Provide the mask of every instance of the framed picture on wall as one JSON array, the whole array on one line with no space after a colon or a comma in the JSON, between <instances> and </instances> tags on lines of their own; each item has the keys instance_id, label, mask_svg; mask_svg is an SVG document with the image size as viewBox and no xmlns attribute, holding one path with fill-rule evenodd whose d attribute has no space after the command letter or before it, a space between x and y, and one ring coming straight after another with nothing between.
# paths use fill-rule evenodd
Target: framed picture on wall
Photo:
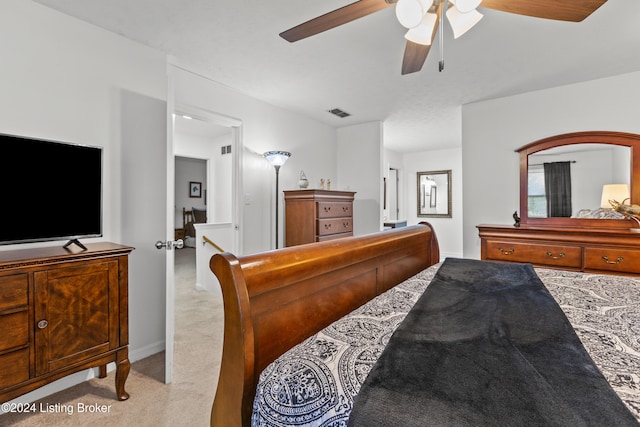
<instances>
[{"instance_id":1,"label":"framed picture on wall","mask_svg":"<svg viewBox=\"0 0 640 427\"><path fill-rule=\"evenodd\" d=\"M196 198L200 198L202 194L201 191L201 186L202 186L201 182L189 182L189 197Z\"/></svg>"}]
</instances>

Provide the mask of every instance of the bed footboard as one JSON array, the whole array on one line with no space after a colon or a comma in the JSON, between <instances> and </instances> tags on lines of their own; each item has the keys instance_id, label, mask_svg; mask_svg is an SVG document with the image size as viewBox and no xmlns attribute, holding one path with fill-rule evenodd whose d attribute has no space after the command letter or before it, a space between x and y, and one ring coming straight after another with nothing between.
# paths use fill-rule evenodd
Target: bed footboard
<instances>
[{"instance_id":1,"label":"bed footboard","mask_svg":"<svg viewBox=\"0 0 640 427\"><path fill-rule=\"evenodd\" d=\"M428 223L390 230L369 235L298 246L238 258L228 253L216 254L211 258L210 267L220 281L224 302L224 341L220 375L211 415L211 426L237 427L250 425L253 401L260 372L271 362L292 347L373 298L429 266L439 262L439 248L435 233Z\"/></svg>"}]
</instances>

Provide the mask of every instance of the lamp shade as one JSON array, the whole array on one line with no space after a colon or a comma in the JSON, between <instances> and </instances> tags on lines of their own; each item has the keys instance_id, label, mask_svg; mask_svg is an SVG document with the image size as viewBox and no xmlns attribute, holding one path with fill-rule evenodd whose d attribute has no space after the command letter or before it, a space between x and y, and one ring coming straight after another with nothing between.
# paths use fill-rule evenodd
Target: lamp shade
<instances>
[{"instance_id":1,"label":"lamp shade","mask_svg":"<svg viewBox=\"0 0 640 427\"><path fill-rule=\"evenodd\" d=\"M460 12L456 7L447 9L446 15L453 30L454 36L456 39L461 36L469 30L476 24L479 22L483 15L476 10L472 10L465 13Z\"/></svg>"},{"instance_id":2,"label":"lamp shade","mask_svg":"<svg viewBox=\"0 0 640 427\"><path fill-rule=\"evenodd\" d=\"M268 159L273 166L278 168L283 165L287 161L290 156L291 158L291 153L284 151L268 151L263 154L264 157Z\"/></svg>"},{"instance_id":3,"label":"lamp shade","mask_svg":"<svg viewBox=\"0 0 640 427\"><path fill-rule=\"evenodd\" d=\"M630 198L629 184L608 184L603 186L601 204L601 208L613 208L609 202L609 200L614 200L622 204L625 200Z\"/></svg>"},{"instance_id":4,"label":"lamp shade","mask_svg":"<svg viewBox=\"0 0 640 427\"><path fill-rule=\"evenodd\" d=\"M437 15L432 13L426 13L423 18L421 23L417 26L408 30L408 31L405 35L406 39L412 42L423 45L431 45L432 41L434 27L435 27L437 19Z\"/></svg>"},{"instance_id":5,"label":"lamp shade","mask_svg":"<svg viewBox=\"0 0 640 427\"><path fill-rule=\"evenodd\" d=\"M450 0L460 12L465 13L469 12L475 9L481 4L482 0Z\"/></svg>"},{"instance_id":6,"label":"lamp shade","mask_svg":"<svg viewBox=\"0 0 640 427\"><path fill-rule=\"evenodd\" d=\"M401 25L407 28L414 28L420 24L424 15L428 10L430 3L426 0L398 0L395 10L397 18Z\"/></svg>"}]
</instances>

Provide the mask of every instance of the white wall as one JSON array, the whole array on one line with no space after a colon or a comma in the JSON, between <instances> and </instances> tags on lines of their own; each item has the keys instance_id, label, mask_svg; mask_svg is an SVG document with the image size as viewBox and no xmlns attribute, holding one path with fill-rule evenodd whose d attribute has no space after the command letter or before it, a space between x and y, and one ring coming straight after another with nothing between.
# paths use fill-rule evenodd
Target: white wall
<instances>
[{"instance_id":1,"label":"white wall","mask_svg":"<svg viewBox=\"0 0 640 427\"><path fill-rule=\"evenodd\" d=\"M337 157L338 177L337 188L332 185L332 189L356 192L354 200L354 226L353 235L359 235L366 234L382 230L383 164L382 122L372 122L362 124L338 128L338 146Z\"/></svg>"},{"instance_id":2,"label":"white wall","mask_svg":"<svg viewBox=\"0 0 640 427\"><path fill-rule=\"evenodd\" d=\"M200 243L204 241L205 236L210 239L223 251L226 251L233 246L233 229L230 224L219 223L215 224L210 223L208 224L195 224L194 226L196 233L195 239L196 245L196 279L195 288L199 290L205 290L218 295L222 294L221 286L217 278L212 272L209 267L209 261L214 254L222 252L212 245Z\"/></svg>"},{"instance_id":3,"label":"white wall","mask_svg":"<svg viewBox=\"0 0 640 427\"><path fill-rule=\"evenodd\" d=\"M188 157L175 156L175 228L180 228L184 226L183 221L183 209L189 210L193 208L200 209L205 209L205 190L208 188L207 183L207 160ZM201 198L190 197L189 186L189 182L199 182L202 184L201 189Z\"/></svg>"},{"instance_id":4,"label":"white wall","mask_svg":"<svg viewBox=\"0 0 640 427\"><path fill-rule=\"evenodd\" d=\"M4 41L0 46L0 54L3 60L0 82L0 132L104 147L104 164L103 189L105 208L103 222L104 240L120 241L119 227L120 201L117 189L121 186L119 172L119 138L117 126L118 115L116 98L118 89L122 88L153 97L166 98L165 56L156 52L32 2L17 0L2 1L0 17L0 35ZM13 247L0 247L3 251Z\"/></svg>"},{"instance_id":5,"label":"white wall","mask_svg":"<svg viewBox=\"0 0 640 427\"><path fill-rule=\"evenodd\" d=\"M462 108L464 213L464 257L479 258L480 254L479 240L476 226L483 223L494 224L513 224L512 213L519 209L519 159L514 150L536 140L563 133L594 130L640 133L640 72L628 74L509 97L466 105Z\"/></svg>"},{"instance_id":6,"label":"white wall","mask_svg":"<svg viewBox=\"0 0 640 427\"><path fill-rule=\"evenodd\" d=\"M454 148L445 150L436 150L405 154L403 162L404 166L404 175L408 225L416 224L422 221L431 223L434 227L440 246L441 258L450 257L461 257L463 252L462 226L463 222L463 184L462 157L461 148ZM417 217L417 173L423 171L452 170L452 218L431 218Z\"/></svg>"},{"instance_id":7,"label":"white wall","mask_svg":"<svg viewBox=\"0 0 640 427\"><path fill-rule=\"evenodd\" d=\"M310 182L310 188L316 188L321 177L334 180L337 175L336 166L337 137L335 129L305 117L252 98L177 67L172 69L175 103L189 105L232 118L242 122L243 165L242 180L244 199L242 225L243 229L243 253L253 253L274 248L275 214L275 170L262 155L265 151L280 150L292 152L292 156L280 170L279 197L279 241L283 243L283 218L282 191L297 188L300 171L304 170Z\"/></svg>"},{"instance_id":8,"label":"white wall","mask_svg":"<svg viewBox=\"0 0 640 427\"><path fill-rule=\"evenodd\" d=\"M122 181L123 160L121 156L120 93L125 91L164 101L167 87L165 55L32 2L21 0L3 0L0 15L0 55L3 59L0 82L0 132L99 146L103 147L104 162L103 183L103 239L85 239L89 242L100 240L128 244L127 236L122 234L122 185L131 185ZM132 253L130 259L130 359L135 360L158 348L163 342L164 308L146 307L145 301L164 301L164 287L137 277L139 250ZM86 372L66 378L29 395L42 396L88 378ZM0 250L59 244L53 243L3 246ZM145 221L145 217L141 216L134 220Z\"/></svg>"},{"instance_id":9,"label":"white wall","mask_svg":"<svg viewBox=\"0 0 640 427\"><path fill-rule=\"evenodd\" d=\"M230 127L228 133L218 136L208 136L186 132L174 132L174 153L176 157L176 172L175 225L178 229L183 221L182 207L186 207L188 209L192 207L203 209L207 208L207 222L232 222L232 156L228 153L223 155L220 150L224 146L233 145ZM186 191L189 181L203 182L203 192L201 198L190 198ZM185 169L179 170L178 165L187 161L187 157L194 160L204 161L202 169L194 164L195 170L183 165ZM188 122L181 127L189 127ZM198 175L198 179L188 177Z\"/></svg>"},{"instance_id":10,"label":"white wall","mask_svg":"<svg viewBox=\"0 0 640 427\"><path fill-rule=\"evenodd\" d=\"M209 217L209 222L214 223L232 223L232 207L233 199L232 194L233 190L232 185L232 157L231 153L221 154L221 147L233 145L231 135L225 135L214 139L213 144L216 148L216 152L209 164L209 170L210 182L208 195Z\"/></svg>"}]
</instances>

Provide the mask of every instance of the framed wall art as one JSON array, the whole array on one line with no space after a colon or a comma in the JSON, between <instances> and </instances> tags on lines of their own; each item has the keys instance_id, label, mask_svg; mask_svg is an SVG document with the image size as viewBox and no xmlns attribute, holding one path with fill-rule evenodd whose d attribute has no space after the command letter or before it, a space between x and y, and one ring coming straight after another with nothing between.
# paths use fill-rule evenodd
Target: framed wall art
<instances>
[{"instance_id":1,"label":"framed wall art","mask_svg":"<svg viewBox=\"0 0 640 427\"><path fill-rule=\"evenodd\" d=\"M194 198L200 198L202 194L202 183L200 182L189 182L189 197Z\"/></svg>"}]
</instances>

